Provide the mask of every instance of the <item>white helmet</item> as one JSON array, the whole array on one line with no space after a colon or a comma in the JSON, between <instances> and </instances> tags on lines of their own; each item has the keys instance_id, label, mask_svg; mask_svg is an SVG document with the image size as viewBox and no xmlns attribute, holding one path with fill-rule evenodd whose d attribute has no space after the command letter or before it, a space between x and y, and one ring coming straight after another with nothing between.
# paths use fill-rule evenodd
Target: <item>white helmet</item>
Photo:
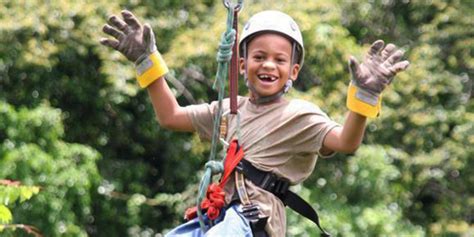
<instances>
[{"instance_id":1,"label":"white helmet","mask_svg":"<svg viewBox=\"0 0 474 237\"><path fill-rule=\"evenodd\" d=\"M245 56L246 52L242 51L247 48L243 43L247 44L249 39L253 38L256 34L264 32L274 32L279 33L285 36L293 41L293 43L296 43L298 53L296 52L291 52L299 57L295 59L295 63L297 63L302 67L304 60L304 53L303 40L302 35L296 22L288 15L282 12L273 10L266 10L258 13L252 16L248 21L244 27L240 38L239 45L241 56Z\"/></svg>"}]
</instances>

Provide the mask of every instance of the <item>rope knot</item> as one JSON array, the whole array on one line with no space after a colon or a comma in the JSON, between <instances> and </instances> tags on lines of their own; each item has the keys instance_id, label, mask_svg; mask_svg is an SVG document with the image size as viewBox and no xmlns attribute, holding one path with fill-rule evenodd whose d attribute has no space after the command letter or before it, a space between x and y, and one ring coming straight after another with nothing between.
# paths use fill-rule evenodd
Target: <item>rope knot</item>
<instances>
[{"instance_id":1,"label":"rope knot","mask_svg":"<svg viewBox=\"0 0 474 237\"><path fill-rule=\"evenodd\" d=\"M217 161L213 160L209 160L205 165L205 168L210 170L212 175L222 173L224 169L222 162Z\"/></svg>"},{"instance_id":2,"label":"rope knot","mask_svg":"<svg viewBox=\"0 0 474 237\"><path fill-rule=\"evenodd\" d=\"M230 61L232 56L232 49L234 45L236 36L236 32L234 28L232 30L228 32L224 32L221 38L221 41L219 45L219 50L216 58L219 63L224 63Z\"/></svg>"}]
</instances>

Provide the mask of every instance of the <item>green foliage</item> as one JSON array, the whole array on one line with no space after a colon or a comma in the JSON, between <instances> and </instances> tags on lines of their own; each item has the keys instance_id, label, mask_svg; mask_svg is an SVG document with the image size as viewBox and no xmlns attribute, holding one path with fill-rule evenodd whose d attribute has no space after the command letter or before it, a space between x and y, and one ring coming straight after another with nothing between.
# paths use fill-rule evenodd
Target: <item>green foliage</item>
<instances>
[{"instance_id":1,"label":"green foliage","mask_svg":"<svg viewBox=\"0 0 474 237\"><path fill-rule=\"evenodd\" d=\"M0 186L0 203L5 206L13 203L19 200L20 203L30 199L33 195L38 193L39 191L39 187L33 186L2 186L4 185Z\"/></svg>"},{"instance_id":2,"label":"green foliage","mask_svg":"<svg viewBox=\"0 0 474 237\"><path fill-rule=\"evenodd\" d=\"M402 175L395 165L395 160L391 159L387 150L379 146L365 146L360 148L356 155L347 161L336 160L340 163L348 163L340 167L334 175L322 175L316 181L318 189L314 190L314 184L311 192L305 191L311 200L319 205L323 222L334 236L360 236L364 235L371 236L425 236L425 232L420 226L416 226L403 219L402 205L410 191L395 183ZM308 225L300 231L311 234L312 225ZM301 218L292 216L288 219L298 222ZM330 169L340 164L331 164Z\"/></svg>"},{"instance_id":3,"label":"green foliage","mask_svg":"<svg viewBox=\"0 0 474 237\"><path fill-rule=\"evenodd\" d=\"M42 105L33 110L23 109L16 110L10 105L0 101L1 112L0 117L1 124L6 128L1 130L4 137L0 152L0 177L5 177L14 180L20 180L27 185L32 184L40 186L42 190L36 198L24 203L23 201L29 199L33 194L38 193L39 187L22 186L18 187L10 186L0 186L0 201L5 205L11 205L15 218L15 222L29 224L39 228L44 235L51 236L64 234L77 235L85 235L84 227L92 221L92 198L100 180L96 164L99 154L91 148L77 144L71 144L61 141L63 134L60 111L51 108L46 105ZM18 204L12 203L16 200L20 200Z\"/></svg>"},{"instance_id":4,"label":"green foliage","mask_svg":"<svg viewBox=\"0 0 474 237\"><path fill-rule=\"evenodd\" d=\"M163 232L181 223L182 212L194 202L200 170L208 154L208 144L201 142L194 136L166 131L157 125L146 92L139 89L134 80L133 66L117 53L99 45L98 39L106 36L99 31L108 17L126 7L153 26L158 45L177 80L170 83L181 105L212 100L217 96L211 88L216 69L215 56L218 40L225 27L225 11L221 1L208 0L160 1L54 1L45 4L40 1L5 1L0 9L0 176L41 187L41 192L27 202L13 204L11 209L16 222L30 224L39 228L45 236L143 236ZM324 225L336 236L457 236L473 233L472 221L474 174L469 167L474 166L473 38L472 19L473 5L466 1L314 1L298 2L287 0L245 0L240 23L258 11L271 8L286 11L299 22L305 39L306 58L303 69L290 96L313 101L337 121L343 122L345 111L345 95L349 78L346 62L350 53L360 59L372 41L381 38L402 47L411 63L409 70L399 75L384 96L383 110L379 118L369 122L364 144L355 156L337 155L333 160L320 160L314 174L298 189L306 198L319 205ZM288 218L290 236L312 236L316 234L312 224L290 212ZM193 97L185 97L176 84L182 84ZM240 94L246 94L246 88L241 81ZM0 206L0 217L6 218L5 209Z\"/></svg>"},{"instance_id":5,"label":"green foliage","mask_svg":"<svg viewBox=\"0 0 474 237\"><path fill-rule=\"evenodd\" d=\"M12 182L8 180L0 180L0 232L4 233L5 229L11 229L15 232L16 226L6 225L11 223L13 219L13 216L10 210L7 206L11 205L17 201L20 203L22 203L30 199L33 195L38 194L40 188L36 186L31 186L19 185L18 182ZM23 227L25 226L20 225L23 229L34 228L29 226Z\"/></svg>"},{"instance_id":6,"label":"green foliage","mask_svg":"<svg viewBox=\"0 0 474 237\"><path fill-rule=\"evenodd\" d=\"M29 199L40 191L40 188L36 186L30 186L20 185L20 182L16 181L6 180L0 180L0 232L2 232L2 236L9 233L14 232L17 228L22 229L29 233L37 234L39 233L35 227L22 224L9 224L13 221L13 216L11 210L7 207L17 202L22 203Z\"/></svg>"},{"instance_id":7,"label":"green foliage","mask_svg":"<svg viewBox=\"0 0 474 237\"><path fill-rule=\"evenodd\" d=\"M341 3L343 12L341 21L358 41L368 43L378 38L401 45L411 63L409 70L396 77L392 87L384 96L384 104L381 117L369 123L365 140L365 144L376 144L394 148L386 151L399 173L398 178L391 181L389 186L378 187L383 184L383 177L375 184L366 179L357 185L357 189L352 193L345 194L349 187L341 186L341 178L324 180L331 176L351 177L346 170L353 167L352 158L349 162L336 159L336 164L319 163L316 171L319 178L313 177L305 183L312 191L314 183L328 183L323 190L327 190L331 183L339 187L317 196L314 201L319 204L325 196L337 195L336 200L362 211L360 203L354 203L350 200L367 200L371 205L371 209L381 199L389 206L392 199L387 199L384 193L389 192L388 197L397 197L396 204L402 217L398 222L396 230L411 229L401 223L410 222L424 228L423 232L430 236L447 234L458 235L472 231L472 222L469 218L472 205L469 201L472 194L472 172L466 167L472 163L472 141L474 120L472 106L472 66L457 64L454 68L447 65L454 62L451 58L461 58L461 62L468 63L472 61L472 27L467 27L468 18L463 17L462 12L472 11L472 6L468 6L458 1L447 2L437 1L428 7L422 2L405 3L398 1L377 1L366 3L349 1ZM294 93L294 96L314 101L337 120L343 121L344 92L345 86L339 77L334 81L326 81L337 90L327 90L327 86L312 89L306 93ZM343 223L356 223L354 216L360 216L362 212L356 213L341 211L344 206L339 203L333 206L324 204L329 210L351 214ZM349 236L357 229L351 226L349 232L340 235ZM462 46L462 53L450 49ZM363 52L358 49L347 49L351 52ZM380 151L374 151L372 156L377 156ZM366 230L362 230L358 235L364 235ZM347 228L340 226L335 231ZM387 234L397 236L397 232ZM390 174L389 170L382 173ZM341 160L345 156L339 155Z\"/></svg>"},{"instance_id":8,"label":"green foliage","mask_svg":"<svg viewBox=\"0 0 474 237\"><path fill-rule=\"evenodd\" d=\"M400 76L394 84L393 94L387 94L387 107L394 107L386 110L386 118L374 126L376 131L384 131L369 135L368 140L393 146L403 150L408 153L403 163L404 177L412 177L402 181L402 185L411 187L413 199L406 209L407 217L424 226L434 223L443 226L441 229L447 229L448 223L465 220L466 212L462 211L462 206L472 208L472 204L466 203L467 198L466 194L472 192L464 185L458 186L454 184L466 182L471 183L470 179L464 179L460 177L460 173L469 173L465 165L474 157L470 148L474 143L467 138L472 136L473 111L468 109L473 103L471 96L472 85L464 79L465 75L458 71L470 72L459 67L455 70L451 70L442 52L456 44L457 40L465 41L464 37L472 33L467 32L460 37L454 31L452 37L448 37L452 42L445 44L440 44L428 39L434 35L431 31L425 31L420 36L419 45L411 50L410 59L413 63L409 73ZM463 11L459 3L453 2L445 7L452 10L458 8L457 14ZM438 24L435 20L428 24L419 26L423 29ZM462 20L455 28L459 30L465 29ZM432 17L436 19L445 13L444 9ZM463 233L462 229L451 231L457 233ZM430 235L443 233L440 229ZM462 135L455 130L463 130ZM449 53L450 58L455 53ZM459 141L459 136L465 138Z\"/></svg>"},{"instance_id":9,"label":"green foliage","mask_svg":"<svg viewBox=\"0 0 474 237\"><path fill-rule=\"evenodd\" d=\"M10 223L12 220L12 216L11 212L5 205L1 204L0 205L0 223L3 224ZM3 226L1 227L0 228L0 233L3 229Z\"/></svg>"}]
</instances>

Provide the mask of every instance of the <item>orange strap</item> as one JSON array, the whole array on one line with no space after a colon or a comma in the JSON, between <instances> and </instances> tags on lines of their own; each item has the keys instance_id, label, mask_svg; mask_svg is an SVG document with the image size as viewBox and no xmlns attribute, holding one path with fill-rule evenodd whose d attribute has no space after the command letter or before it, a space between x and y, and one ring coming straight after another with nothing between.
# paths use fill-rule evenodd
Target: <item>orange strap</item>
<instances>
[{"instance_id":1,"label":"orange strap","mask_svg":"<svg viewBox=\"0 0 474 237\"><path fill-rule=\"evenodd\" d=\"M235 168L241 160L243 158L244 154L243 150L238 143L238 141L234 139L231 142L228 149L224 164L224 172L221 178L220 184L219 185L223 188L228 180L230 175L231 175Z\"/></svg>"}]
</instances>

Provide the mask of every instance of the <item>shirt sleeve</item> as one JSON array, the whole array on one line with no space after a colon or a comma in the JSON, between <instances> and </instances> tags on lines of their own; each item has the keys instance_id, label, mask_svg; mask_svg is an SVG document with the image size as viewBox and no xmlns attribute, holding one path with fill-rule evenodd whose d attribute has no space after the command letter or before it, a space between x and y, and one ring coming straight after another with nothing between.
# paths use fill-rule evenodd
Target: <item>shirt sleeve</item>
<instances>
[{"instance_id":1,"label":"shirt sleeve","mask_svg":"<svg viewBox=\"0 0 474 237\"><path fill-rule=\"evenodd\" d=\"M301 117L301 123L306 126L300 126L300 130L299 132L302 139L301 147L303 152L307 152L319 154L319 150L322 148L324 140L327 134L333 129L342 126L336 122L332 120L318 107L312 104L306 103L299 111L299 115L297 115Z\"/></svg>"},{"instance_id":2,"label":"shirt sleeve","mask_svg":"<svg viewBox=\"0 0 474 237\"><path fill-rule=\"evenodd\" d=\"M312 134L315 144L313 144L315 149L319 156L319 152L323 145L324 140L327 134L333 129L337 127L340 127L341 125L331 120L323 113L324 114L313 115L308 119L312 120L313 124L318 125L313 127Z\"/></svg>"},{"instance_id":3,"label":"shirt sleeve","mask_svg":"<svg viewBox=\"0 0 474 237\"><path fill-rule=\"evenodd\" d=\"M195 105L190 105L185 107L187 115L190 119L193 127L199 135L200 139L209 141L212 139L213 127L214 116L217 109L217 102L212 102L211 104L207 104L207 103Z\"/></svg>"}]
</instances>

